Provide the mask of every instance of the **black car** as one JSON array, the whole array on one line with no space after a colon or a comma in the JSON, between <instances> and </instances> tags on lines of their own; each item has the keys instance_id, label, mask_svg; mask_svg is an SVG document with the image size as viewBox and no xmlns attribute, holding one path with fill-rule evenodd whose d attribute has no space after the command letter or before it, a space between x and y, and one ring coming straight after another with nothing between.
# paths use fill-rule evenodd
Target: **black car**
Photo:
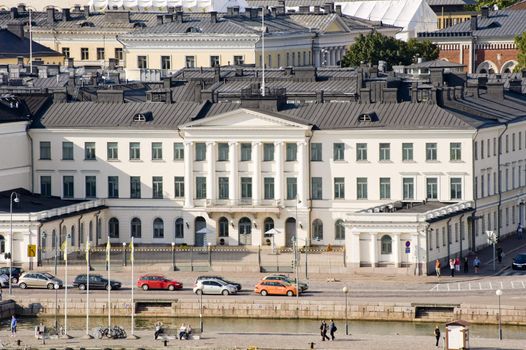
<instances>
[{"instance_id":1,"label":"black car","mask_svg":"<svg viewBox=\"0 0 526 350\"><path fill-rule=\"evenodd\" d=\"M515 270L522 270L526 269L526 253L521 253L519 254L513 258L512 269Z\"/></svg>"},{"instance_id":2,"label":"black car","mask_svg":"<svg viewBox=\"0 0 526 350\"><path fill-rule=\"evenodd\" d=\"M107 288L116 289L120 289L122 285L120 282L112 280L108 284L108 280L102 276L97 274L89 274L89 290L102 289L109 289ZM87 281L86 274L81 274L76 277L73 283L73 287L77 287L81 290L85 290L88 286Z\"/></svg>"},{"instance_id":3,"label":"black car","mask_svg":"<svg viewBox=\"0 0 526 350\"><path fill-rule=\"evenodd\" d=\"M22 268L18 267L12 267L11 270L12 283L17 284L20 276L24 271ZM4 275L9 276L9 267L1 267L0 270L0 275Z\"/></svg>"},{"instance_id":4,"label":"black car","mask_svg":"<svg viewBox=\"0 0 526 350\"><path fill-rule=\"evenodd\" d=\"M196 283L201 280L215 279L218 280L222 281L228 284L232 285L236 287L237 291L240 291L242 287L240 283L234 282L226 279L220 276L200 276L196 279Z\"/></svg>"}]
</instances>

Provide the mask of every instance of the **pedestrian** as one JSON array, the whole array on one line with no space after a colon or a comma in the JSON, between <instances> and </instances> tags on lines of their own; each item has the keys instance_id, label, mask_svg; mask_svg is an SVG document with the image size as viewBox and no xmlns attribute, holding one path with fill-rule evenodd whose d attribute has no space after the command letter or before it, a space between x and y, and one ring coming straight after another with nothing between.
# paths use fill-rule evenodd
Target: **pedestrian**
<instances>
[{"instance_id":1,"label":"pedestrian","mask_svg":"<svg viewBox=\"0 0 526 350\"><path fill-rule=\"evenodd\" d=\"M1 282L0 283L0 300L1 302L3 298L2 291L3 293L2 289Z\"/></svg>"},{"instance_id":2,"label":"pedestrian","mask_svg":"<svg viewBox=\"0 0 526 350\"><path fill-rule=\"evenodd\" d=\"M436 347L440 346L439 345L439 342L441 334L440 330L438 325L436 325L434 332L434 333L436 340Z\"/></svg>"},{"instance_id":3,"label":"pedestrian","mask_svg":"<svg viewBox=\"0 0 526 350\"><path fill-rule=\"evenodd\" d=\"M320 331L322 339L322 341L329 340L330 340L328 336L327 335L327 325L325 321L326 320L322 320L320 327Z\"/></svg>"},{"instance_id":4,"label":"pedestrian","mask_svg":"<svg viewBox=\"0 0 526 350\"><path fill-rule=\"evenodd\" d=\"M522 225L523 224L519 223L517 229L517 236L519 240L522 240L523 238L523 230L524 230Z\"/></svg>"},{"instance_id":5,"label":"pedestrian","mask_svg":"<svg viewBox=\"0 0 526 350\"><path fill-rule=\"evenodd\" d=\"M473 261L473 263L474 269L476 274L479 273L480 265L480 260L477 255Z\"/></svg>"},{"instance_id":6,"label":"pedestrian","mask_svg":"<svg viewBox=\"0 0 526 350\"><path fill-rule=\"evenodd\" d=\"M439 278L441 273L441 261L438 259L436 259L435 264L435 270L437 278Z\"/></svg>"},{"instance_id":7,"label":"pedestrian","mask_svg":"<svg viewBox=\"0 0 526 350\"><path fill-rule=\"evenodd\" d=\"M17 320L15 316L13 314L11 321L11 335L12 337L16 336Z\"/></svg>"},{"instance_id":8,"label":"pedestrian","mask_svg":"<svg viewBox=\"0 0 526 350\"><path fill-rule=\"evenodd\" d=\"M499 264L502 263L503 255L503 251L501 247L498 247L497 250L497 259Z\"/></svg>"},{"instance_id":9,"label":"pedestrian","mask_svg":"<svg viewBox=\"0 0 526 350\"><path fill-rule=\"evenodd\" d=\"M161 322L157 322L155 325L154 340L157 340L159 336L163 331L162 327L162 323Z\"/></svg>"},{"instance_id":10,"label":"pedestrian","mask_svg":"<svg viewBox=\"0 0 526 350\"><path fill-rule=\"evenodd\" d=\"M468 273L469 271L469 261L468 257L464 257L464 273Z\"/></svg>"},{"instance_id":11,"label":"pedestrian","mask_svg":"<svg viewBox=\"0 0 526 350\"><path fill-rule=\"evenodd\" d=\"M184 323L183 323L179 329L179 339L182 340L186 338L187 330L187 329Z\"/></svg>"},{"instance_id":12,"label":"pedestrian","mask_svg":"<svg viewBox=\"0 0 526 350\"><path fill-rule=\"evenodd\" d=\"M332 342L333 341L335 340L335 335L334 335L337 330L337 328L333 320L331 318L329 326L329 330Z\"/></svg>"},{"instance_id":13,"label":"pedestrian","mask_svg":"<svg viewBox=\"0 0 526 350\"><path fill-rule=\"evenodd\" d=\"M449 263L450 273L451 277L454 277L455 273L455 261L452 257L450 260L449 258Z\"/></svg>"},{"instance_id":14,"label":"pedestrian","mask_svg":"<svg viewBox=\"0 0 526 350\"><path fill-rule=\"evenodd\" d=\"M460 272L460 259L458 255L455 260L455 268L457 272Z\"/></svg>"}]
</instances>

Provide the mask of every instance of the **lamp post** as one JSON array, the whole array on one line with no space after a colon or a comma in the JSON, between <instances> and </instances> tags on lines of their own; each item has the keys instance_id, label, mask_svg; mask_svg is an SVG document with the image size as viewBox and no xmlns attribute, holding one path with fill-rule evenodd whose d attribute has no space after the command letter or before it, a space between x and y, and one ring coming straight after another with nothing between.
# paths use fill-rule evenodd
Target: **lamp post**
<instances>
[{"instance_id":1,"label":"lamp post","mask_svg":"<svg viewBox=\"0 0 526 350\"><path fill-rule=\"evenodd\" d=\"M17 193L16 192L12 192L10 196L10 242L9 263L9 294L12 295L12 278L13 258L13 202L18 203L20 202L20 200Z\"/></svg>"},{"instance_id":2,"label":"lamp post","mask_svg":"<svg viewBox=\"0 0 526 350\"><path fill-rule=\"evenodd\" d=\"M503 294L502 290L499 289L495 291L498 298L498 330L499 340L502 340L502 331L501 312L501 295Z\"/></svg>"},{"instance_id":3,"label":"lamp post","mask_svg":"<svg viewBox=\"0 0 526 350\"><path fill-rule=\"evenodd\" d=\"M347 286L344 286L342 290L344 294L345 298L345 333L348 337L349 334L348 323L348 301L347 296L349 291Z\"/></svg>"},{"instance_id":4,"label":"lamp post","mask_svg":"<svg viewBox=\"0 0 526 350\"><path fill-rule=\"evenodd\" d=\"M202 334L204 330L203 317L203 292L199 293L200 303L200 312L199 316L200 320L200 329Z\"/></svg>"},{"instance_id":5,"label":"lamp post","mask_svg":"<svg viewBox=\"0 0 526 350\"><path fill-rule=\"evenodd\" d=\"M43 232L41 236L41 240L39 248L40 254L39 265L37 266L42 266L43 254L43 249L45 249L44 242L45 244L47 236L46 232ZM45 253L45 250L44 251Z\"/></svg>"},{"instance_id":6,"label":"lamp post","mask_svg":"<svg viewBox=\"0 0 526 350\"><path fill-rule=\"evenodd\" d=\"M210 268L212 264L211 247L211 242L209 242L207 243L208 249L208 260L209 266Z\"/></svg>"},{"instance_id":7,"label":"lamp post","mask_svg":"<svg viewBox=\"0 0 526 350\"><path fill-rule=\"evenodd\" d=\"M172 249L171 253L172 251L172 270L175 271L176 271L175 260L175 242L172 242L171 245Z\"/></svg>"},{"instance_id":8,"label":"lamp post","mask_svg":"<svg viewBox=\"0 0 526 350\"><path fill-rule=\"evenodd\" d=\"M127 266L126 259L126 243L124 242L122 242L123 252L123 266L125 267Z\"/></svg>"}]
</instances>

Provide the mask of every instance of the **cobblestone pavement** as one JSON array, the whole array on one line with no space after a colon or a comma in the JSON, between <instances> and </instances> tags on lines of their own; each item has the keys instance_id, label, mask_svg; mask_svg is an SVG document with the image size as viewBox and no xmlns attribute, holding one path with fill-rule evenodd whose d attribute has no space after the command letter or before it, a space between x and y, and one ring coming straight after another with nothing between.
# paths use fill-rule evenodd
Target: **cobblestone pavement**
<instances>
[{"instance_id":1,"label":"cobblestone pavement","mask_svg":"<svg viewBox=\"0 0 526 350\"><path fill-rule=\"evenodd\" d=\"M405 350L410 349L427 350L436 349L434 336L406 336L388 335L384 336L361 334L341 337L339 329L336 341L328 341L322 342L319 335L311 333L298 334L256 333L247 334L227 333L207 333L199 340L182 341L176 340L169 340L166 348L171 349L298 349L309 349L313 341L313 349L342 349L365 350ZM5 349L14 349L27 347L43 349L62 348L67 347L77 349L81 348L98 349L108 348L115 349L148 349L165 348L162 341L154 341L152 332L140 331L136 333L140 338L136 340L85 340L81 338L83 333L79 331L74 331L70 334L75 337L71 339L48 339L44 345L35 339L32 331L19 331L16 337L12 337L5 331L0 333L0 338ZM526 350L526 342L522 340L505 340L501 341L497 339L475 338L471 337L470 342L470 349L477 350L499 349L504 350ZM19 338L22 342L18 348L16 342ZM442 349L442 339L439 348Z\"/></svg>"}]
</instances>

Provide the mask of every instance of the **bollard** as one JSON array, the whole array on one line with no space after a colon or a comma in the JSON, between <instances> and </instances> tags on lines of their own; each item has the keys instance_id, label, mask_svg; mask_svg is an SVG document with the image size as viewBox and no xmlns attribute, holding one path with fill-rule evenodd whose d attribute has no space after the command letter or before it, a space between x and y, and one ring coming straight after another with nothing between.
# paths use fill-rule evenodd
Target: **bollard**
<instances>
[{"instance_id":1,"label":"bollard","mask_svg":"<svg viewBox=\"0 0 526 350\"><path fill-rule=\"evenodd\" d=\"M17 346L20 346L21 345L21 341L19 338L17 341Z\"/></svg>"},{"instance_id":2,"label":"bollard","mask_svg":"<svg viewBox=\"0 0 526 350\"><path fill-rule=\"evenodd\" d=\"M168 340L164 340L163 343L164 341L164 346L167 347L168 345Z\"/></svg>"},{"instance_id":3,"label":"bollard","mask_svg":"<svg viewBox=\"0 0 526 350\"><path fill-rule=\"evenodd\" d=\"M314 344L314 342L310 342L310 349L314 349L315 342Z\"/></svg>"}]
</instances>

